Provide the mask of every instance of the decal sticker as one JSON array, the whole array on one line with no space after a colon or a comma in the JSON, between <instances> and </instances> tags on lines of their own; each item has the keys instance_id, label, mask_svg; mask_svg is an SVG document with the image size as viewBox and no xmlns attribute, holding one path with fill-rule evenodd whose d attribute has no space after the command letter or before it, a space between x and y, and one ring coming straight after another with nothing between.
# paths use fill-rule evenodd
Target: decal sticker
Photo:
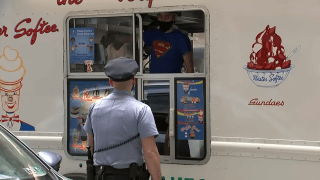
<instances>
[{"instance_id":1,"label":"decal sticker","mask_svg":"<svg viewBox=\"0 0 320 180\"><path fill-rule=\"evenodd\" d=\"M86 72L93 72L93 70L92 66L94 63L94 58L95 60L94 53L94 28L70 28L70 66L72 67L78 64L85 64L86 68Z\"/></svg>"},{"instance_id":2,"label":"decal sticker","mask_svg":"<svg viewBox=\"0 0 320 180\"><path fill-rule=\"evenodd\" d=\"M285 50L281 43L282 43L282 39L276 32L276 27L270 28L268 24L265 30L259 33L256 37L256 42L252 46L252 51L253 51L250 55L250 60L244 68L247 72L250 79L256 86L261 87L276 87L283 83L288 76L290 71L294 66L291 62L291 57L300 50L301 46L297 46L287 57L285 54Z\"/></svg>"},{"instance_id":3,"label":"decal sticker","mask_svg":"<svg viewBox=\"0 0 320 180\"><path fill-rule=\"evenodd\" d=\"M35 127L21 120L16 113L19 108L20 93L22 86L22 81L25 75L26 71L25 67L24 67L22 58L20 56L18 50L12 49L8 46L6 46L3 51L3 53L0 57L0 86L1 96L2 108L5 113L6 114L1 116L0 123L6 127L10 130L17 131L34 131Z\"/></svg>"}]
</instances>

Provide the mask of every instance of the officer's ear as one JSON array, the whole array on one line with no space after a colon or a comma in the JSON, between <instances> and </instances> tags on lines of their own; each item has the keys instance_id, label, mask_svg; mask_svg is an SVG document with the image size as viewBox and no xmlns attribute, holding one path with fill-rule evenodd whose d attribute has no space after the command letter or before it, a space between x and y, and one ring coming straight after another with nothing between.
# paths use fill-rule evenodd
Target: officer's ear
<instances>
[{"instance_id":1,"label":"officer's ear","mask_svg":"<svg viewBox=\"0 0 320 180\"><path fill-rule=\"evenodd\" d=\"M133 85L137 84L136 83L136 80L134 76L132 79L133 81Z\"/></svg>"},{"instance_id":2,"label":"officer's ear","mask_svg":"<svg viewBox=\"0 0 320 180\"><path fill-rule=\"evenodd\" d=\"M114 84L111 78L109 78L109 82L112 87L114 87Z\"/></svg>"}]
</instances>

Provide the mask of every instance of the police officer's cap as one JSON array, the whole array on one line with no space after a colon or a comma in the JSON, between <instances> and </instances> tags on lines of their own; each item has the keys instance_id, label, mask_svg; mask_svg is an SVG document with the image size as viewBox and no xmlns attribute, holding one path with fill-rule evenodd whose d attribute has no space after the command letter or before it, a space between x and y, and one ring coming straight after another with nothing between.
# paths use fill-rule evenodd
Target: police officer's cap
<instances>
[{"instance_id":1,"label":"police officer's cap","mask_svg":"<svg viewBox=\"0 0 320 180\"><path fill-rule=\"evenodd\" d=\"M126 81L131 79L137 72L139 68L135 60L133 59L128 58L124 57L122 57L115 59L111 60L106 64L105 69L105 74L109 77L114 81Z\"/></svg>"}]
</instances>

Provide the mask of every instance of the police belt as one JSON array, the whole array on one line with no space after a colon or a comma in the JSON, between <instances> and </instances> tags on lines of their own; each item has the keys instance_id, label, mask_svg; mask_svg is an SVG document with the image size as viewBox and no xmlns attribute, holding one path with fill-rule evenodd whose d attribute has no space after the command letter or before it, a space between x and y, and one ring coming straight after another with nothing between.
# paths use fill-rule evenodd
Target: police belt
<instances>
[{"instance_id":1,"label":"police belt","mask_svg":"<svg viewBox=\"0 0 320 180\"><path fill-rule=\"evenodd\" d=\"M106 165L102 165L104 166L95 166L95 171L96 175L100 176L99 175L99 173L106 174L104 175L109 174L116 174L129 175L130 173L130 168L118 169L111 167L113 166Z\"/></svg>"}]
</instances>

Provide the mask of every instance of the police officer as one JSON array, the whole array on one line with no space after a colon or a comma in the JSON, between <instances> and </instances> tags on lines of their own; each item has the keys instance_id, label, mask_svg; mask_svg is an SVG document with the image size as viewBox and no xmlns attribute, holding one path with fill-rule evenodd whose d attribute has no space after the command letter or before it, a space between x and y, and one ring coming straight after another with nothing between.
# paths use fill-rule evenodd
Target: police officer
<instances>
[{"instance_id":1,"label":"police officer","mask_svg":"<svg viewBox=\"0 0 320 180\"><path fill-rule=\"evenodd\" d=\"M88 135L88 146L93 147L93 160L97 177L103 166L104 180L130 180L129 167L132 163L136 163L141 167L143 164L143 156L144 156L148 170L153 180L161 180L160 160L158 150L154 139L159 135L156 127L153 115L149 106L143 103L138 101L133 97L131 92L136 82L134 76L138 70L138 66L135 60L122 57L109 61L105 67L105 73L109 78L110 85L115 89L110 95L99 100L91 106L89 112L84 128Z\"/></svg>"}]
</instances>

